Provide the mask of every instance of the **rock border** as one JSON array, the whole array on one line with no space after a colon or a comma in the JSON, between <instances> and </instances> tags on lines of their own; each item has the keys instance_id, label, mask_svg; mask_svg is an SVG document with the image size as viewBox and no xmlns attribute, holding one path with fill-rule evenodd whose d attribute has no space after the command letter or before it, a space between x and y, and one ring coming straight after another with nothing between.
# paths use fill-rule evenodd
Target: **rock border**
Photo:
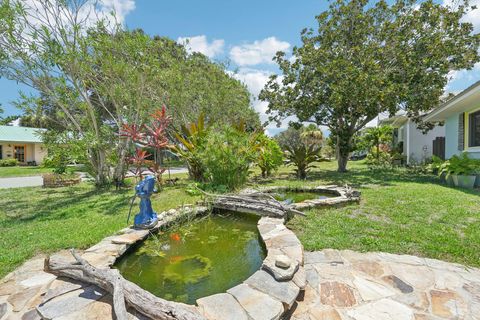
<instances>
[{"instance_id":1,"label":"rock border","mask_svg":"<svg viewBox=\"0 0 480 320\"><path fill-rule=\"evenodd\" d=\"M315 207L338 206L354 203L359 203L361 194L360 191L353 189L348 186L341 187L334 185L325 185L323 186L313 186L315 187L303 186L299 187L293 186L274 186L261 188L259 191L267 193L278 191L308 192L321 193L328 193L336 196L331 198L306 200L302 202L290 204L295 210L307 210ZM251 192L250 190L245 190L246 193Z\"/></svg>"}]
</instances>

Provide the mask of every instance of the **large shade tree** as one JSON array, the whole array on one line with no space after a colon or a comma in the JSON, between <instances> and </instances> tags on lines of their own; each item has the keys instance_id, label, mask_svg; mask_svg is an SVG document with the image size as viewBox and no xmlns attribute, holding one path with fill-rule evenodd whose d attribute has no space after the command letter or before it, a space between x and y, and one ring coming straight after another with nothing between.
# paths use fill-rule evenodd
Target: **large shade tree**
<instances>
[{"instance_id":1,"label":"large shade tree","mask_svg":"<svg viewBox=\"0 0 480 320\"><path fill-rule=\"evenodd\" d=\"M115 14L108 14L100 10L96 1L86 0L47 0L28 2L20 0L0 0L0 75L27 85L39 92L40 96L24 96L20 105L33 122L45 125L61 133L70 131L73 144L80 142L85 148L86 159L99 186L113 180L121 180L126 170L123 160L132 148L132 140L118 134L125 122L139 127L148 122L149 115L166 103L173 119L173 126L178 128L181 124L193 120L202 110L210 121L221 123L228 117L245 118L254 126L259 125L258 116L249 105L249 95L246 87L226 73L223 66L212 62L200 54L189 55L184 47L165 37L151 37L139 30L127 31L115 19Z\"/></svg>"},{"instance_id":2,"label":"large shade tree","mask_svg":"<svg viewBox=\"0 0 480 320\"><path fill-rule=\"evenodd\" d=\"M281 80L277 75L272 76L259 97L269 103L268 111L272 114L271 119L278 121L288 116L296 116L299 121L307 121L328 127L336 141L339 172L346 171L348 157L355 134L382 112L393 114L400 109L406 110L408 115L415 118L422 112L430 110L436 106L448 80L448 73L453 70L472 68L479 59L479 34L473 34L473 26L469 23L462 22L462 18L471 8L464 2L454 8L443 6L432 1L398 0L390 6L387 1L351 0L334 0L326 11L317 16L318 28L303 30L301 34L302 46L293 48L293 59L287 58L284 52L278 52L275 58L283 74Z\"/></svg>"}]
</instances>

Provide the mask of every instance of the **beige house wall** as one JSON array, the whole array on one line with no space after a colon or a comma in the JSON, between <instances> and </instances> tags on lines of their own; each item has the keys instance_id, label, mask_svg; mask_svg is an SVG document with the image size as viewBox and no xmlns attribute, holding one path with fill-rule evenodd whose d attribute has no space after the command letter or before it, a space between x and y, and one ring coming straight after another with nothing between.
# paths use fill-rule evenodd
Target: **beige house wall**
<instances>
[{"instance_id":1,"label":"beige house wall","mask_svg":"<svg viewBox=\"0 0 480 320\"><path fill-rule=\"evenodd\" d=\"M1 159L14 159L14 146L24 146L26 155L25 162L30 162L34 161L38 164L41 164L47 153L46 149L43 144L37 143L24 143L20 142L0 141L0 145L2 146L2 150Z\"/></svg>"}]
</instances>

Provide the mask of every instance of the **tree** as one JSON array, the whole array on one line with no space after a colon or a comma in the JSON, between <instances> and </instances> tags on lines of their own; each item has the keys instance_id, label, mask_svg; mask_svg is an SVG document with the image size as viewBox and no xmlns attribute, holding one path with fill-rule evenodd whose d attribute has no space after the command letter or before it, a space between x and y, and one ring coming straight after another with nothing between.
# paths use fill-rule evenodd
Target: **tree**
<instances>
[{"instance_id":1,"label":"tree","mask_svg":"<svg viewBox=\"0 0 480 320\"><path fill-rule=\"evenodd\" d=\"M381 112L395 113L400 109L406 110L408 116L418 118L421 112L430 110L436 106L447 82L449 71L470 68L479 60L478 50L480 39L479 34L473 34L473 26L460 20L470 9L466 3L455 8L443 6L432 1L398 0L391 6L384 0L377 1L361 0L335 0L328 10L317 16L318 29L304 29L301 34L302 46L293 48L294 59L288 59L283 52L278 52L275 58L283 74L282 79L273 74L258 98L269 103L268 109L272 120L278 121L293 114L300 120L327 126L336 139L338 171L346 171L348 158L354 136Z\"/></svg>"},{"instance_id":2,"label":"tree","mask_svg":"<svg viewBox=\"0 0 480 320\"><path fill-rule=\"evenodd\" d=\"M220 123L229 117L244 117L249 119L252 125L260 124L258 117L249 104L249 95L245 86L227 74L221 65L213 63L201 54L189 55L183 46L176 44L173 40L159 37L152 38L139 30L127 31L115 21L115 15L102 12L88 0L71 0L61 1L51 0L27 2L19 0L0 1L0 75L27 85L39 92L41 100L34 96L24 97L22 105L28 117L26 121L50 125L45 119L55 119L55 125L79 139L69 142L73 144L81 141L97 185L104 185L112 180L121 181L126 170L124 159L127 155L132 143L131 139L123 139L120 134L124 121L139 127L148 122L149 115L163 104L168 104L173 118L173 128L177 128L197 116L198 112L204 111L209 121Z\"/></svg>"}]
</instances>

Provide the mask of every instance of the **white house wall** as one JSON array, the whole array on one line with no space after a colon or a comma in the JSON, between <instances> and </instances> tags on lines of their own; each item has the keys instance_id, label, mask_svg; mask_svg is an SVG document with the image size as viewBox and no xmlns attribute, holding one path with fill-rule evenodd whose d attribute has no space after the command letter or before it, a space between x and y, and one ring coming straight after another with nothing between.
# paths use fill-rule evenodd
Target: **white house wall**
<instances>
[{"instance_id":1,"label":"white house wall","mask_svg":"<svg viewBox=\"0 0 480 320\"><path fill-rule=\"evenodd\" d=\"M423 134L421 130L417 129L416 125L413 121L409 120L406 125L407 139L407 145L404 144L404 150L407 157L407 163L410 164L421 163L428 159L432 157L433 145L433 141L437 137L445 137L445 126L438 126L431 130L427 134Z\"/></svg>"},{"instance_id":2,"label":"white house wall","mask_svg":"<svg viewBox=\"0 0 480 320\"><path fill-rule=\"evenodd\" d=\"M45 147L41 144L35 144L34 147L35 152L34 153L35 157L34 161L38 162L36 163L38 164L42 163L44 158L47 156L47 151Z\"/></svg>"}]
</instances>

